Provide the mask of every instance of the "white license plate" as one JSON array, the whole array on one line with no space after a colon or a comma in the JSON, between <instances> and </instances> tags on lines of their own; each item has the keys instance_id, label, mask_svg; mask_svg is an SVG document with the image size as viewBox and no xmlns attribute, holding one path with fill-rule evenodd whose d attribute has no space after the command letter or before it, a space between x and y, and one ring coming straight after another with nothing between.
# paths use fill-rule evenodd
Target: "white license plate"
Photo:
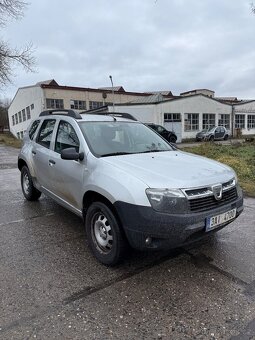
<instances>
[{"instance_id":1,"label":"white license plate","mask_svg":"<svg viewBox=\"0 0 255 340\"><path fill-rule=\"evenodd\" d=\"M206 231L209 231L220 226L220 225L224 224L229 221L235 218L236 216L236 209L232 209L232 210L226 212L206 219Z\"/></svg>"}]
</instances>

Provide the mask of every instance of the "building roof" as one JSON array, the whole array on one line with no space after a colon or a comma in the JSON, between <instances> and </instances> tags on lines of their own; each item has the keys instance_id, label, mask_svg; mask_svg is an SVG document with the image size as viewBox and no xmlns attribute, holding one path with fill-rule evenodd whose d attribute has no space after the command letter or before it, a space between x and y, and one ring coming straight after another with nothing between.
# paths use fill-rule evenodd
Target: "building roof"
<instances>
[{"instance_id":1,"label":"building roof","mask_svg":"<svg viewBox=\"0 0 255 340\"><path fill-rule=\"evenodd\" d=\"M53 85L58 86L58 84L54 79L50 79L50 80L41 81L36 83L35 85L37 86L41 86L43 84L49 85Z\"/></svg>"},{"instance_id":2,"label":"building roof","mask_svg":"<svg viewBox=\"0 0 255 340\"><path fill-rule=\"evenodd\" d=\"M101 87L97 89L101 90L105 90L117 92L125 92L124 88L121 86L116 86L114 87Z\"/></svg>"},{"instance_id":3,"label":"building roof","mask_svg":"<svg viewBox=\"0 0 255 340\"><path fill-rule=\"evenodd\" d=\"M134 104L151 104L158 103L166 100L166 98L164 98L162 94L154 94L147 97L142 97L134 100L129 103Z\"/></svg>"},{"instance_id":4,"label":"building roof","mask_svg":"<svg viewBox=\"0 0 255 340\"><path fill-rule=\"evenodd\" d=\"M164 96L166 96L173 97L173 96L172 92L167 90L162 90L164 91L152 91L146 92L144 93L153 94L160 94Z\"/></svg>"},{"instance_id":5,"label":"building roof","mask_svg":"<svg viewBox=\"0 0 255 340\"><path fill-rule=\"evenodd\" d=\"M206 88L202 89L204 88L200 89L195 89L188 91L180 93L180 95L183 95L191 93L195 93L199 91L207 91L215 93L215 91L208 89L204 89Z\"/></svg>"}]
</instances>

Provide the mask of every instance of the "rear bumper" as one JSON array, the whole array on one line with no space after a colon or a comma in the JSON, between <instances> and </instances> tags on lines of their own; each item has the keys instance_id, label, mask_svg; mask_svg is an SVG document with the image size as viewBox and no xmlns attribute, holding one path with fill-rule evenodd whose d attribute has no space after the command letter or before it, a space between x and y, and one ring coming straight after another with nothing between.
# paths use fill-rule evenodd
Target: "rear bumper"
<instances>
[{"instance_id":1,"label":"rear bumper","mask_svg":"<svg viewBox=\"0 0 255 340\"><path fill-rule=\"evenodd\" d=\"M232 220L209 232L205 232L206 222L206 218L220 214L236 208L237 212L236 217L240 215L243 210L243 198L241 197L235 201L215 209L205 212L174 215L157 212L150 207L138 206L118 201L114 204L119 216L127 238L131 246L138 249L162 249L178 247L178 246L194 242L216 231L221 229L234 220ZM147 242L149 237L152 242Z\"/></svg>"}]
</instances>

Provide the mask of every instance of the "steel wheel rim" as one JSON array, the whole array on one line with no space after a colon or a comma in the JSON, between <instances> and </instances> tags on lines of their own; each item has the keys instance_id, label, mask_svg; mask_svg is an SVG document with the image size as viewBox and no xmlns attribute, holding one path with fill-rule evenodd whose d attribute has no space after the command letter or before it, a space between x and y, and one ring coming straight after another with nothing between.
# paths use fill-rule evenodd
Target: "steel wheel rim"
<instances>
[{"instance_id":1,"label":"steel wheel rim","mask_svg":"<svg viewBox=\"0 0 255 340\"><path fill-rule=\"evenodd\" d=\"M24 192L27 194L29 194L30 187L30 183L29 178L27 173L24 173L23 176L23 180L22 180Z\"/></svg>"},{"instance_id":2,"label":"steel wheel rim","mask_svg":"<svg viewBox=\"0 0 255 340\"><path fill-rule=\"evenodd\" d=\"M106 216L101 212L100 212L96 214L95 215L92 222L93 233L93 239L96 244L104 253L108 253L111 251L113 243L112 229L108 220Z\"/></svg>"}]
</instances>

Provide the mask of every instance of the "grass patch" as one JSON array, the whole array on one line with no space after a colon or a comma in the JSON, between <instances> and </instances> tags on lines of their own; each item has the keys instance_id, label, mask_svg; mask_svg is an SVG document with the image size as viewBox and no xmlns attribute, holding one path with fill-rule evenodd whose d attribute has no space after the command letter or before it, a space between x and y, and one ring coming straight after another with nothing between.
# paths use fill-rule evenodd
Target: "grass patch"
<instances>
[{"instance_id":1,"label":"grass patch","mask_svg":"<svg viewBox=\"0 0 255 340\"><path fill-rule=\"evenodd\" d=\"M182 148L182 150L206 157L211 158L220 162L228 165L234 169L237 174L240 184L245 193L250 196L255 197L255 143L249 143L233 145L219 145L212 143L203 143L198 146Z\"/></svg>"},{"instance_id":2,"label":"grass patch","mask_svg":"<svg viewBox=\"0 0 255 340\"><path fill-rule=\"evenodd\" d=\"M18 139L15 138L12 134L8 133L0 133L0 144L4 144L8 146L11 146L16 148L20 148L22 143L22 141Z\"/></svg>"}]
</instances>

